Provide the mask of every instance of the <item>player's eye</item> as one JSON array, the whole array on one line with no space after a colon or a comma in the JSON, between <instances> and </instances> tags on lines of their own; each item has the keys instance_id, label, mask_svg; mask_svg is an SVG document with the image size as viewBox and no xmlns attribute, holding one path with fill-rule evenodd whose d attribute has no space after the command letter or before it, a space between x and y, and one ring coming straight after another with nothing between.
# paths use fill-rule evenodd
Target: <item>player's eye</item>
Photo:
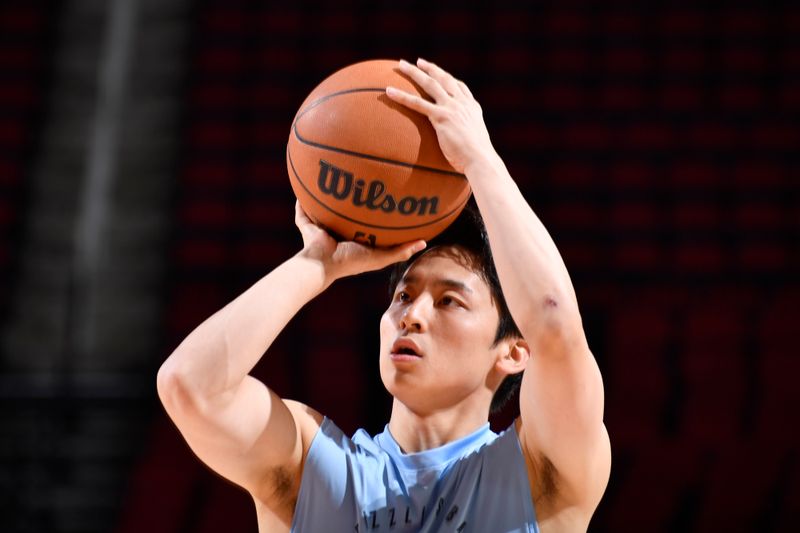
<instances>
[{"instance_id":1,"label":"player's eye","mask_svg":"<svg viewBox=\"0 0 800 533\"><path fill-rule=\"evenodd\" d=\"M407 292L403 291L399 291L397 294L396 299L401 302L406 302L410 300L410 296Z\"/></svg>"}]
</instances>

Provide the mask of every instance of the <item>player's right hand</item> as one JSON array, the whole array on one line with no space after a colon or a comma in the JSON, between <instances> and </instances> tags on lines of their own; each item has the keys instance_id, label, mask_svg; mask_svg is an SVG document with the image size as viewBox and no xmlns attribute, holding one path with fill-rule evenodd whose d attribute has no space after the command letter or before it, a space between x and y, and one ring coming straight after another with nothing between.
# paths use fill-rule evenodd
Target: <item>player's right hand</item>
<instances>
[{"instance_id":1,"label":"player's right hand","mask_svg":"<svg viewBox=\"0 0 800 533\"><path fill-rule=\"evenodd\" d=\"M352 241L337 242L331 235L318 225L313 222L303 210L298 201L295 206L295 223L300 231L303 241L303 249L300 254L308 259L319 261L325 271L325 285L327 286L337 279L369 271L378 270L394 263L407 260L415 253L425 248L426 244L424 240L413 241L386 248L374 248Z\"/></svg>"}]
</instances>

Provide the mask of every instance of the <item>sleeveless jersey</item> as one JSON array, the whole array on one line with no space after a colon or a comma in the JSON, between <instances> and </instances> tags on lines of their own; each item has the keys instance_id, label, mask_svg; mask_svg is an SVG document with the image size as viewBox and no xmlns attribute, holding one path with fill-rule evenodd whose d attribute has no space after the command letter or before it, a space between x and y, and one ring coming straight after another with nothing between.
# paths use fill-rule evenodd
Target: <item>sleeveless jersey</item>
<instances>
[{"instance_id":1,"label":"sleeveless jersey","mask_svg":"<svg viewBox=\"0 0 800 533\"><path fill-rule=\"evenodd\" d=\"M372 439L362 428L350 439L329 419L325 418L310 447L305 463L291 531L295 533L344 532L366 533L403 532L437 533L442 532L467 533L538 533L524 457L513 425L499 435L491 431L488 423L471 435L437 448L410 454L403 453L387 427Z\"/></svg>"}]
</instances>

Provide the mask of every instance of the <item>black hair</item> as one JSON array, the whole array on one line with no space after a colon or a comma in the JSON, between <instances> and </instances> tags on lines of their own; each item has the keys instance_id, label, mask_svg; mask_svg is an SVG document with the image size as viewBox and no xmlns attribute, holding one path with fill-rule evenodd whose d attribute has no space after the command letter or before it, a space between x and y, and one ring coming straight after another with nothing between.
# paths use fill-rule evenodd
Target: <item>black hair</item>
<instances>
[{"instance_id":1,"label":"black hair","mask_svg":"<svg viewBox=\"0 0 800 533\"><path fill-rule=\"evenodd\" d=\"M414 255L407 261L395 264L390 273L389 284L389 295L393 297L396 287L409 267L425 252L436 247L452 247L464 253L454 254L456 259L465 261L464 266L479 275L489 287L493 302L498 310L499 321L492 346L503 340L511 338L523 338L507 306L494 263L486 230L481 217L476 207L471 202L447 229L439 235L429 241L426 249ZM501 410L519 389L522 378L522 372L506 376L493 396L489 413L495 413Z\"/></svg>"}]
</instances>

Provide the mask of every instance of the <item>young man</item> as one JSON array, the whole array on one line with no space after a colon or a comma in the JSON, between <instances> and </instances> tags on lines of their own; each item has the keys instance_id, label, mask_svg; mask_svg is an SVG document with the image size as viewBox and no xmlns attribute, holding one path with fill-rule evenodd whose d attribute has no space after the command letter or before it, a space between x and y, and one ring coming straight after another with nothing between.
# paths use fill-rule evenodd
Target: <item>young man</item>
<instances>
[{"instance_id":1,"label":"young man","mask_svg":"<svg viewBox=\"0 0 800 533\"><path fill-rule=\"evenodd\" d=\"M603 388L600 373L586 340L573 287L556 246L519 191L490 142L480 108L465 84L431 63L421 60L415 65L401 61L399 68L427 92L431 101L390 88L386 92L391 99L428 117L436 130L441 148L453 167L467 176L484 223L496 271L477 248L459 245L434 246L422 253L425 242L413 242L390 249L370 249L353 242L337 242L297 209L296 222L303 237L303 249L202 324L186 338L159 370L158 389L164 406L196 454L215 471L249 491L255 501L260 531L401 531L544 532L585 530L606 486L610 469L610 444L603 422ZM415 259L403 268L391 302L381 321L380 376L394 400L387 429L373 439L360 430L351 440L320 413L300 403L279 398L263 384L247 374L298 310L337 279L407 260L417 252ZM494 393L509 377L523 372L519 419L499 437L488 429L487 420Z\"/></svg>"}]
</instances>

